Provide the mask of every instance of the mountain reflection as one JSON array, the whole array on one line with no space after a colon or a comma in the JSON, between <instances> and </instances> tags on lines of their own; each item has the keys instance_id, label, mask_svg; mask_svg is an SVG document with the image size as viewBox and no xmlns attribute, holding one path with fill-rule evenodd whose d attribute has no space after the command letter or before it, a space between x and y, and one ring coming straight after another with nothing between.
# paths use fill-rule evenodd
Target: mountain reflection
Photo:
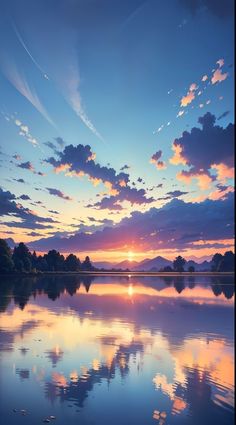
<instances>
[{"instance_id":1,"label":"mountain reflection","mask_svg":"<svg viewBox=\"0 0 236 425\"><path fill-rule=\"evenodd\" d=\"M35 298L39 295L46 294L50 300L54 301L62 295L66 293L72 296L79 293L81 286L85 289L80 292L93 292L93 284L101 284L101 277L89 276L45 276L41 277L36 277L14 278L5 277L0 285L0 311L4 312L13 298L15 304L19 306L22 311L27 304L31 296ZM193 290L197 285L204 288L205 284L212 289L212 294L216 297L222 295L227 299L231 299L235 293L234 276L210 276L205 277L183 276L141 277L143 278L123 276L114 278L105 276L103 280L107 287L107 293L109 293L109 285L115 281L118 285L125 285L132 280L136 287L142 287L143 295L150 295L150 288L160 291L161 290L164 295L163 284L166 288L170 287L174 288L177 294L183 294L186 288ZM113 294L118 295L119 291Z\"/></svg>"}]
</instances>

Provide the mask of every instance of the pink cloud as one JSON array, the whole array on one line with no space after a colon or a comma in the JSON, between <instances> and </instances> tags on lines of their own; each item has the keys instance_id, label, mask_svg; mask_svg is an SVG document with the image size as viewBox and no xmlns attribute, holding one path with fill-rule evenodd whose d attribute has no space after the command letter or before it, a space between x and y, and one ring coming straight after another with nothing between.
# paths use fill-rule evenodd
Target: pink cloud
<instances>
[{"instance_id":1,"label":"pink cloud","mask_svg":"<svg viewBox=\"0 0 236 425\"><path fill-rule=\"evenodd\" d=\"M224 81L228 76L228 73L222 73L222 70L218 68L213 74L212 78L211 79L212 84L216 84L216 83Z\"/></svg>"}]
</instances>

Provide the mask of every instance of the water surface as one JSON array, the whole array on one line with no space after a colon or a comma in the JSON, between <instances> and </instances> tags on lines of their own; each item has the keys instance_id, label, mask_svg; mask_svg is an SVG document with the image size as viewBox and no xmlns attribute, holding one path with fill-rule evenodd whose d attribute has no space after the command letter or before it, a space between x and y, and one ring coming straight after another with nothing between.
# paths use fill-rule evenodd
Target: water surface
<instances>
[{"instance_id":1,"label":"water surface","mask_svg":"<svg viewBox=\"0 0 236 425\"><path fill-rule=\"evenodd\" d=\"M59 425L70 424L99 425L103 424L136 425L208 424L221 425L233 423L234 372L233 341L234 331L233 326L234 284L232 277L137 277L131 276L72 276L29 278L5 278L0 285L0 322L1 334L0 347L1 369L0 397L2 424L39 424L46 420Z\"/></svg>"}]
</instances>

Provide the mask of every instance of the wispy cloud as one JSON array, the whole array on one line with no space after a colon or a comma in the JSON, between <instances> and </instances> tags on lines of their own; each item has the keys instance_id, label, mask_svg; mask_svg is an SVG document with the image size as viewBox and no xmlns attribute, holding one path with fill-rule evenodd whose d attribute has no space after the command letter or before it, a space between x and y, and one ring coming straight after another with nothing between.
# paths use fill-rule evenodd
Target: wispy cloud
<instances>
[{"instance_id":1,"label":"wispy cloud","mask_svg":"<svg viewBox=\"0 0 236 425\"><path fill-rule=\"evenodd\" d=\"M38 111L51 125L56 126L53 122L45 108L42 104L34 88L30 86L26 78L23 74L19 72L15 63L13 60L5 59L2 58L1 63L1 69L3 73L8 80L18 91L23 96L35 107Z\"/></svg>"},{"instance_id":2,"label":"wispy cloud","mask_svg":"<svg viewBox=\"0 0 236 425\"><path fill-rule=\"evenodd\" d=\"M91 132L101 140L104 141L103 138L97 130L85 111L83 106L81 96L79 92L80 78L78 68L74 65L67 69L67 73L60 82L60 87L64 97L68 103L86 126Z\"/></svg>"}]
</instances>

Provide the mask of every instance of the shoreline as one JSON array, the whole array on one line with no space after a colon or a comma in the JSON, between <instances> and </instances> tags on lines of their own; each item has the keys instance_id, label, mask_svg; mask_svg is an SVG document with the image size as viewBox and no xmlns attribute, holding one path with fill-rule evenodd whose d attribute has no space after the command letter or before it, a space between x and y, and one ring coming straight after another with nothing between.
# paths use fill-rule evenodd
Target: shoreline
<instances>
[{"instance_id":1,"label":"shoreline","mask_svg":"<svg viewBox=\"0 0 236 425\"><path fill-rule=\"evenodd\" d=\"M94 276L141 276L145 277L151 276L155 277L156 276L176 276L180 277L189 276L234 276L235 272L213 272L207 271L203 272L187 272L189 271L183 272L156 272L134 271L80 271L76 272L60 271L54 272L46 271L44 272L30 272L2 273L1 272L0 277L32 277L55 276L71 276L69 275L78 276L87 276L85 275Z\"/></svg>"}]
</instances>

